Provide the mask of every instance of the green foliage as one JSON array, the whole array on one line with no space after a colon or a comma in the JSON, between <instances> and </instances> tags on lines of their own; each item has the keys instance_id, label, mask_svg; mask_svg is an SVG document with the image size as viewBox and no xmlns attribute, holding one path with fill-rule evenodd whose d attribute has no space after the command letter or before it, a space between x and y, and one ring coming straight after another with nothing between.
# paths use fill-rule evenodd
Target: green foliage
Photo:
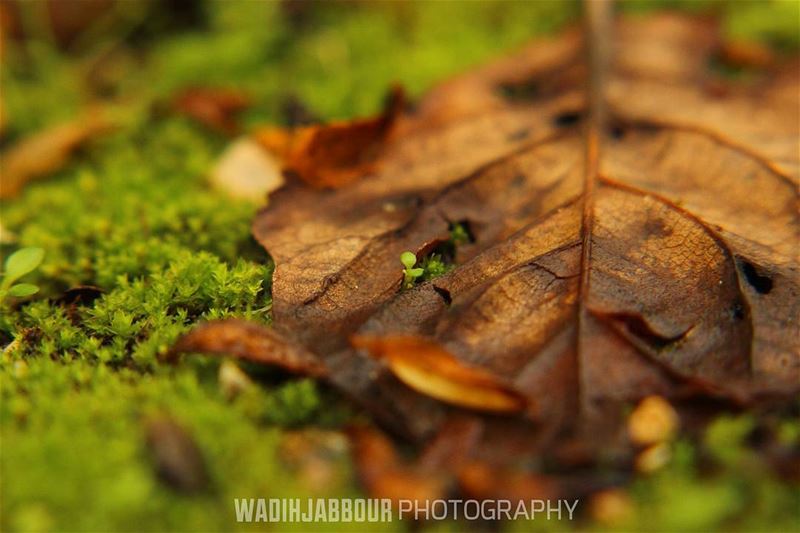
<instances>
[{"instance_id":1,"label":"green foliage","mask_svg":"<svg viewBox=\"0 0 800 533\"><path fill-rule=\"evenodd\" d=\"M26 274L37 268L42 262L44 258L44 250L36 247L27 247L19 250L9 256L5 262L4 275L2 286L7 287Z\"/></svg>"},{"instance_id":2,"label":"green foliage","mask_svg":"<svg viewBox=\"0 0 800 533\"><path fill-rule=\"evenodd\" d=\"M768 459L762 451L748 444L746 438L755 426L754 415L721 416L707 428L700 442L696 445L684 440L678 442L673 452L673 459L664 469L636 481L631 489L635 504L635 513L621 527L627 530L646 530L656 524L668 531L705 531L722 528L735 531L772 530L793 531L800 522L800 508L796 503L800 498L800 489L796 486L783 486L773 473ZM800 428L800 423L790 417L781 424Z\"/></svg>"},{"instance_id":3,"label":"green foliage","mask_svg":"<svg viewBox=\"0 0 800 533\"><path fill-rule=\"evenodd\" d=\"M405 267L403 271L404 275L403 286L404 289L410 289L415 283L416 279L421 277L424 273L424 268L414 268L417 261L416 256L413 252L407 251L401 254L400 261L403 265Z\"/></svg>"},{"instance_id":4,"label":"green foliage","mask_svg":"<svg viewBox=\"0 0 800 533\"><path fill-rule=\"evenodd\" d=\"M433 253L423 259L420 266L423 272L420 278L421 281L427 281L442 276L454 268L453 262L446 262L441 254Z\"/></svg>"},{"instance_id":5,"label":"green foliage","mask_svg":"<svg viewBox=\"0 0 800 533\"><path fill-rule=\"evenodd\" d=\"M0 422L3 428L3 531L123 531L136 524L136 531L228 531L237 526L232 518L233 497L306 497L348 493L351 476L345 451L329 457L334 474L328 486L305 482L279 458L284 434L243 399L226 402L212 376L215 364L207 365L207 360L187 359L182 366L159 368L150 375L74 359L69 365L46 358L34 358L0 366L1 381ZM143 417L149 413L167 411L185 426L203 452L212 480L211 492L193 497L176 492L163 485L155 474L144 439ZM316 385L301 379L254 389L255 399L279 411L292 404L292 412L279 415L295 425L313 420L315 412L324 408Z\"/></svg>"},{"instance_id":6,"label":"green foliage","mask_svg":"<svg viewBox=\"0 0 800 533\"><path fill-rule=\"evenodd\" d=\"M729 10L724 20L724 29L727 36L741 40L767 43L777 48L781 51L790 53L795 52L800 48L800 3L794 0L777 0L770 2L756 1L738 2L736 8Z\"/></svg>"},{"instance_id":7,"label":"green foliage","mask_svg":"<svg viewBox=\"0 0 800 533\"><path fill-rule=\"evenodd\" d=\"M456 223L451 225L450 232L450 241L455 245L467 244L471 241L471 237L469 232L467 228L464 224L460 223Z\"/></svg>"},{"instance_id":8,"label":"green foliage","mask_svg":"<svg viewBox=\"0 0 800 533\"><path fill-rule=\"evenodd\" d=\"M42 262L44 258L44 250L37 247L27 247L19 250L10 255L5 261L2 282L0 282L0 306L6 296L21 297L31 296L39 291L39 287L33 284L26 283L14 284L17 280L36 269Z\"/></svg>"}]
</instances>

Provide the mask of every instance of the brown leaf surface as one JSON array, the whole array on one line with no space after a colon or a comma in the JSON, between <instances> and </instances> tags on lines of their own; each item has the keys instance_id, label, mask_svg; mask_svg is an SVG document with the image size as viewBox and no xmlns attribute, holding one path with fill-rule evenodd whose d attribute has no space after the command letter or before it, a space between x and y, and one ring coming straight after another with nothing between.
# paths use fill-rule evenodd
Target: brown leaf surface
<instances>
[{"instance_id":1,"label":"brown leaf surface","mask_svg":"<svg viewBox=\"0 0 800 533\"><path fill-rule=\"evenodd\" d=\"M188 87L178 92L173 98L171 104L172 109L177 113L185 115L195 120L209 128L225 134L232 135L239 131L238 115L251 105L251 99L244 93L236 89L216 87Z\"/></svg>"},{"instance_id":2,"label":"brown leaf surface","mask_svg":"<svg viewBox=\"0 0 800 533\"><path fill-rule=\"evenodd\" d=\"M478 410L494 412L520 412L525 406L525 400L521 395L502 383L490 373L464 365L437 344L421 337L405 336L391 336L373 337L356 335L351 338L354 348L366 350L375 357L385 359L390 370L405 384L421 393L448 403Z\"/></svg>"},{"instance_id":3,"label":"brown leaf surface","mask_svg":"<svg viewBox=\"0 0 800 533\"><path fill-rule=\"evenodd\" d=\"M790 397L800 385L800 282L798 194L800 119L797 67L788 64L769 72L755 85L721 85L707 66L721 44L715 26L706 20L663 15L615 22L611 67L601 70L602 85L586 99L588 69L581 56L582 36L574 31L442 84L401 120L382 152L379 168L332 190L292 183L277 192L254 221L254 234L277 262L273 285L275 334L287 345L300 345L324 361L330 382L361 402L384 427L417 443L447 440L452 421L500 394L520 394L524 410L504 409L505 416L469 414L482 430L463 454L500 470L547 451L563 467L586 464L600 448L630 466L631 443L626 431L621 408L654 394L672 401L703 396L739 404ZM453 223L466 224L475 240L456 249L456 268L445 275L402 292L401 252L411 249L419 258L447 239ZM477 468L463 478L480 488L483 477Z\"/></svg>"},{"instance_id":4,"label":"brown leaf surface","mask_svg":"<svg viewBox=\"0 0 800 533\"><path fill-rule=\"evenodd\" d=\"M210 322L200 326L181 338L173 347L168 357L171 358L181 352L195 352L218 353L224 355L230 355L264 364L274 365L288 371L317 377L324 376L327 371L314 355L299 346L290 344L278 336L271 330L246 321L230 319L230 320Z\"/></svg>"},{"instance_id":5,"label":"brown leaf surface","mask_svg":"<svg viewBox=\"0 0 800 533\"><path fill-rule=\"evenodd\" d=\"M401 89L395 88L389 94L384 112L379 117L322 125L306 126L288 130L277 128L265 128L255 133L256 140L283 161L284 172L314 187L331 188L344 186L374 170L387 140L390 136L404 104L404 96Z\"/></svg>"},{"instance_id":6,"label":"brown leaf surface","mask_svg":"<svg viewBox=\"0 0 800 533\"><path fill-rule=\"evenodd\" d=\"M411 466L402 461L390 440L380 432L364 427L352 427L349 431L353 458L362 484L372 496L392 500L409 499L421 501L436 499L444 494L446 479L423 468Z\"/></svg>"}]
</instances>

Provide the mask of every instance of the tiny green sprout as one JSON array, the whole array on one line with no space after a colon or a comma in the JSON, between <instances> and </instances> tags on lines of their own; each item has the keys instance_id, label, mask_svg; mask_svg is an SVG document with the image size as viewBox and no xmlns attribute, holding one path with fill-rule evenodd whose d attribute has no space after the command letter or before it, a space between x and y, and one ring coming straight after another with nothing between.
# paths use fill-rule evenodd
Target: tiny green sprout
<instances>
[{"instance_id":1,"label":"tiny green sprout","mask_svg":"<svg viewBox=\"0 0 800 533\"><path fill-rule=\"evenodd\" d=\"M19 250L10 255L5 261L2 281L0 283L0 302L4 301L7 296L20 297L24 297L32 295L39 291L39 287L33 284L27 283L14 283L19 279L34 270L41 264L44 257L44 250L37 247L27 247Z\"/></svg>"},{"instance_id":2,"label":"tiny green sprout","mask_svg":"<svg viewBox=\"0 0 800 533\"><path fill-rule=\"evenodd\" d=\"M413 268L417 261L416 255L413 252L408 251L401 253L400 260L405 267L404 274L403 288L406 289L413 287L416 279L423 275L425 269L419 268Z\"/></svg>"},{"instance_id":3,"label":"tiny green sprout","mask_svg":"<svg viewBox=\"0 0 800 533\"><path fill-rule=\"evenodd\" d=\"M456 223L451 226L450 233L450 239L454 245L465 244L470 242L471 238L468 230L464 224L460 223Z\"/></svg>"}]
</instances>

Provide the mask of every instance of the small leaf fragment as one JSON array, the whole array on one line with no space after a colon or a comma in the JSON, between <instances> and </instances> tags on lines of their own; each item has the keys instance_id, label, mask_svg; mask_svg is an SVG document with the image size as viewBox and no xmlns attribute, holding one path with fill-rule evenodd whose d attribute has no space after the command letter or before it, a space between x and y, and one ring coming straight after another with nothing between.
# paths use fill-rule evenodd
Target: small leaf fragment
<instances>
[{"instance_id":1,"label":"small leaf fragment","mask_svg":"<svg viewBox=\"0 0 800 533\"><path fill-rule=\"evenodd\" d=\"M190 87L184 89L176 94L172 101L172 107L175 112L185 115L212 129L225 134L234 134L240 129L237 120L238 115L252 104L250 98L241 91L229 88L211 87Z\"/></svg>"},{"instance_id":2,"label":"small leaf fragment","mask_svg":"<svg viewBox=\"0 0 800 533\"><path fill-rule=\"evenodd\" d=\"M443 497L445 491L445 478L437 473L422 469L419 464L413 465L402 462L393 444L384 434L372 428L355 426L348 430L355 467L361 484L370 496L376 498L386 498L395 501L404 500L427 501Z\"/></svg>"},{"instance_id":3,"label":"small leaf fragment","mask_svg":"<svg viewBox=\"0 0 800 533\"><path fill-rule=\"evenodd\" d=\"M27 247L19 250L10 255L5 262L4 275L3 283L7 286L37 268L43 260L45 252L42 248L36 247Z\"/></svg>"},{"instance_id":4,"label":"small leaf fragment","mask_svg":"<svg viewBox=\"0 0 800 533\"><path fill-rule=\"evenodd\" d=\"M366 349L372 356L386 360L390 369L399 380L419 392L450 404L482 411L499 412L519 412L525 407L526 401L524 397L487 372L477 368L466 366L437 344L424 338L409 336L372 337L356 335L351 340L354 347Z\"/></svg>"},{"instance_id":5,"label":"small leaf fragment","mask_svg":"<svg viewBox=\"0 0 800 533\"><path fill-rule=\"evenodd\" d=\"M35 294L39 291L39 287L35 285L26 283L22 283L20 284L16 284L11 286L8 292L9 295L16 297L24 297L29 296Z\"/></svg>"},{"instance_id":6,"label":"small leaf fragment","mask_svg":"<svg viewBox=\"0 0 800 533\"><path fill-rule=\"evenodd\" d=\"M255 134L255 138L263 146L282 159L285 172L316 188L337 188L351 183L375 169L380 155L392 132L404 104L404 92L395 87L390 94L383 113L377 117L303 127L287 131L279 128L265 128Z\"/></svg>"},{"instance_id":7,"label":"small leaf fragment","mask_svg":"<svg viewBox=\"0 0 800 533\"><path fill-rule=\"evenodd\" d=\"M197 327L179 339L173 347L168 357L173 357L177 354L188 352L211 353L222 355L231 355L247 360L264 364L271 364L291 372L309 376L322 377L327 374L327 367L315 356L301 347L283 338L269 327L237 319L229 319L208 322Z\"/></svg>"}]
</instances>

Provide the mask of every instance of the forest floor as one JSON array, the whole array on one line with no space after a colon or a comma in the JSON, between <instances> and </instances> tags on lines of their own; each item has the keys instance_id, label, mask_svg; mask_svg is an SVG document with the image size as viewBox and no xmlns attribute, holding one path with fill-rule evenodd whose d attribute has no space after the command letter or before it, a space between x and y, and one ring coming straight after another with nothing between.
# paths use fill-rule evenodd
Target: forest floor
<instances>
[{"instance_id":1,"label":"forest floor","mask_svg":"<svg viewBox=\"0 0 800 533\"><path fill-rule=\"evenodd\" d=\"M168 21L142 33L135 11L115 32L123 37L83 41L68 54L45 41L30 42L23 55L7 44L2 65L3 145L80 114L87 99L87 84L113 95L112 113L119 127L93 142L56 175L27 187L19 197L2 202L3 256L24 245L45 249L43 266L25 279L42 287L34 297L3 302L0 337L3 345L0 410L2 531L230 530L235 528L233 497L354 496L359 494L341 427L360 415L334 392L313 381L244 366L257 385L231 399L219 382L220 358L186 357L176 366L158 360L177 337L204 319L235 316L269 323L272 262L250 237L250 224L257 206L210 188L206 175L230 139L163 109L176 90L191 86L235 87L247 92L255 104L242 115L245 127L286 123L286 102L298 102L323 120L374 114L391 82L400 81L414 97L438 81L538 36L554 32L577 18L578 5L565 2L455 2L332 6L292 15L276 2L209 2L200 6L191 27L172 27ZM759 529L796 530L800 525L800 490L777 479L751 442L759 429L752 416L741 414L722 417L708 428L701 445L678 438L671 462L657 473L639 478L619 497L624 513L586 507L574 527L644 529L655 523L665 530ZM158 480L145 439L147 421L166 412L188 430L202 452L212 481L208 490L187 495ZM797 48L797 3L791 1L766 5L758 2L687 3L683 9L718 11L729 34ZM69 308L56 301L66 289L89 285L103 291L96 299ZM800 442L800 422L785 416L772 427L783 443ZM298 454L303 447L324 449L324 457ZM563 529L566 524L539 522L536 529ZM354 524L327 524L330 529L353 530ZM460 529L457 524L437 524L434 529ZM706 472L707 455L713 458L714 472ZM100 68L90 68L103 57L112 58ZM103 79L86 82L90 71Z\"/></svg>"}]
</instances>

